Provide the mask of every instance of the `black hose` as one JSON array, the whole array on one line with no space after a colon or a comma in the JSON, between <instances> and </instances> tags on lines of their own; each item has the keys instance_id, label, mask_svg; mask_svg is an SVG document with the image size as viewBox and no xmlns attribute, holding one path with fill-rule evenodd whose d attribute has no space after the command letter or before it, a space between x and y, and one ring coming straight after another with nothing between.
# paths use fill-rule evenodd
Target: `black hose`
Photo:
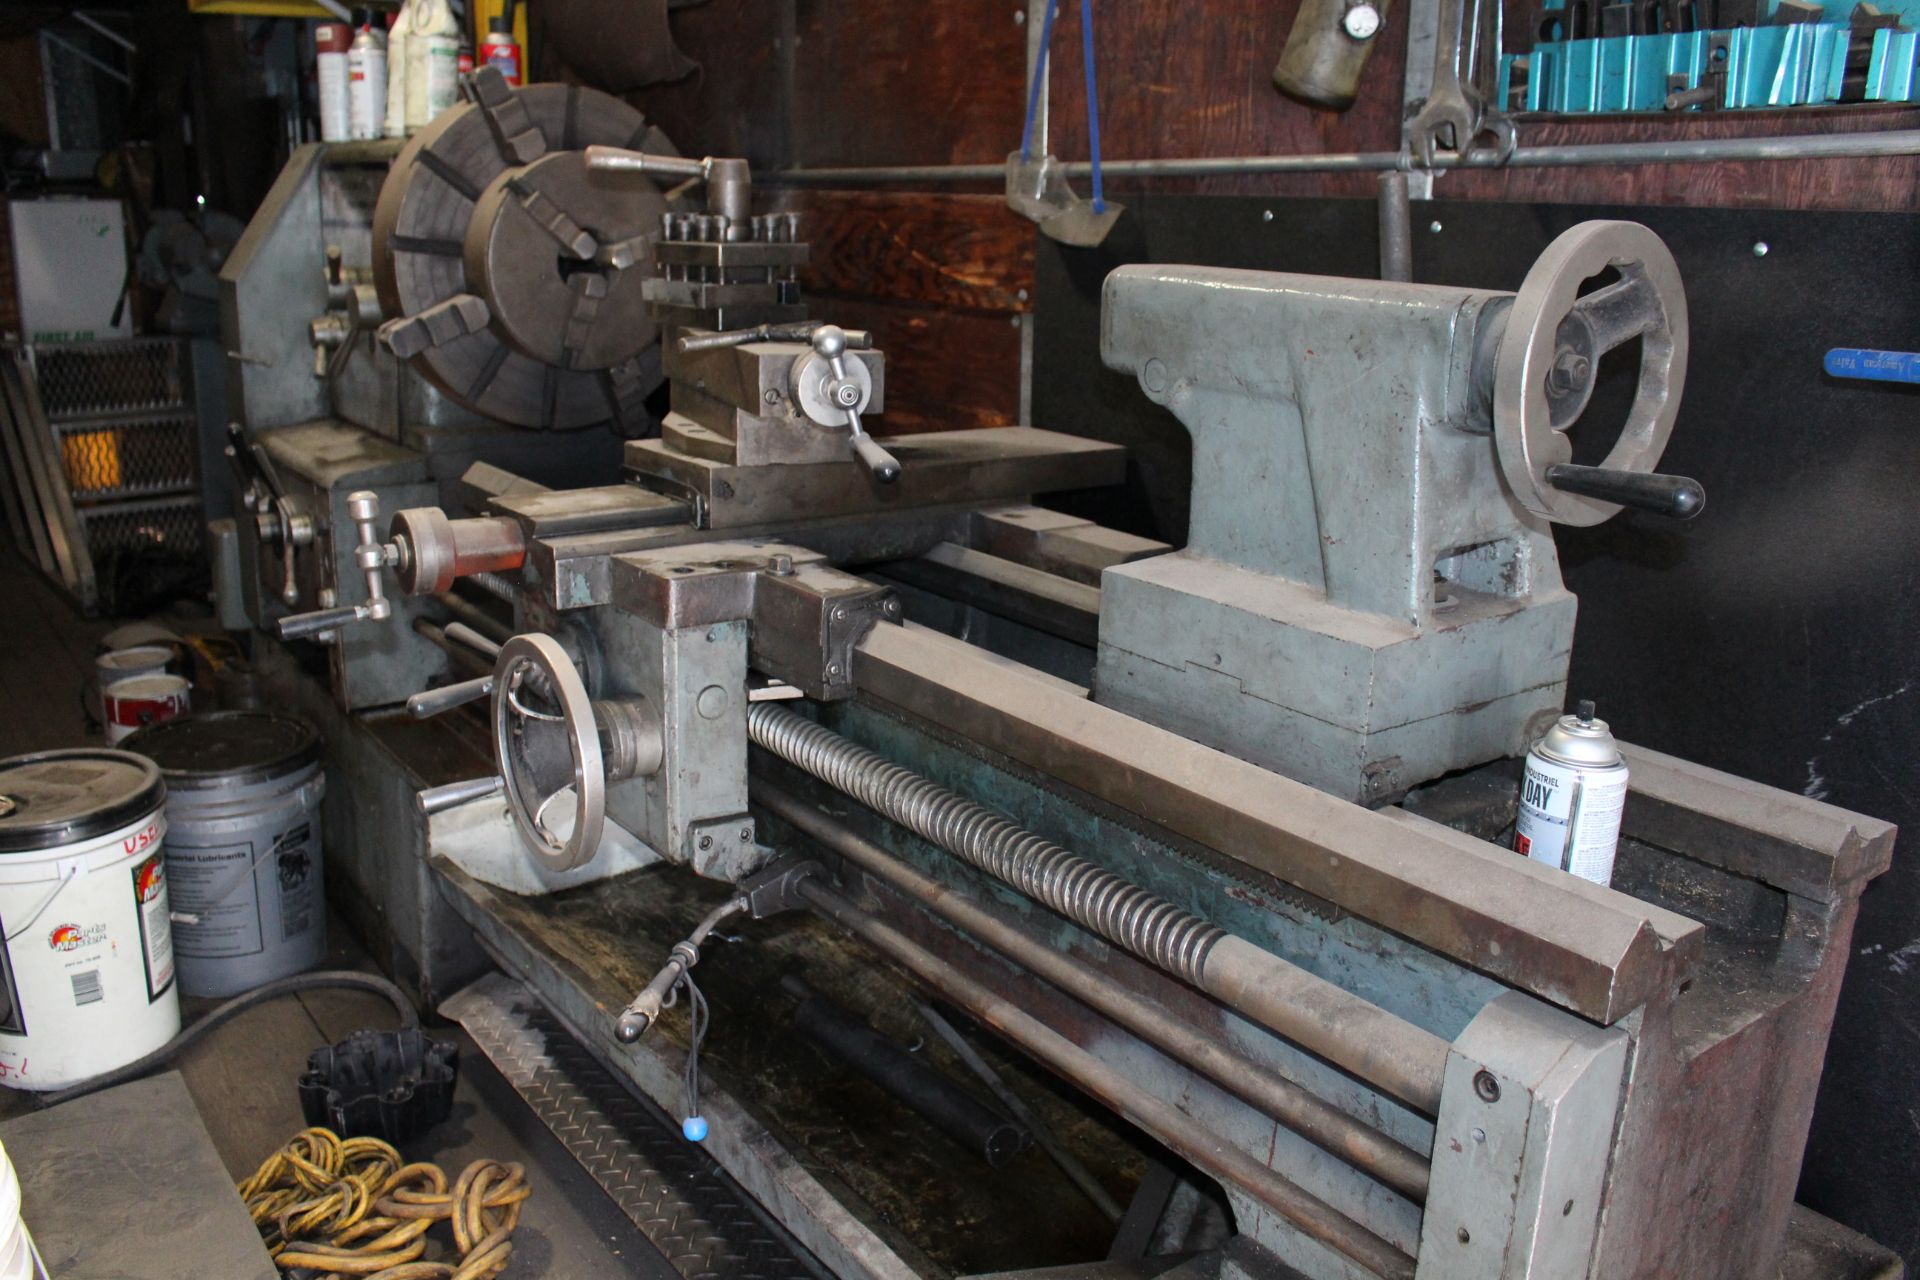
<instances>
[{"instance_id":1,"label":"black hose","mask_svg":"<svg viewBox=\"0 0 1920 1280\"><path fill-rule=\"evenodd\" d=\"M358 989L382 996L390 1002L399 1015L403 1030L419 1026L418 1014L409 998L398 986L379 974L348 970L317 970L277 979L223 1002L157 1049L132 1062L62 1090L37 1095L40 1107L49 1107L139 1078L185 1052L210 1032L244 1011L268 1000L308 990L338 988Z\"/></svg>"}]
</instances>

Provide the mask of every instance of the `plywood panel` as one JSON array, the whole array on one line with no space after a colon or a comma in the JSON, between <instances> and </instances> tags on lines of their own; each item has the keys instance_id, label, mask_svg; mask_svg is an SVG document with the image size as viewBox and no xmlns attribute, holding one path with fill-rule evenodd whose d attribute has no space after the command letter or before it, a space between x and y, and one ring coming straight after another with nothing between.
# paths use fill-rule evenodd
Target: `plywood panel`
<instances>
[{"instance_id":1,"label":"plywood panel","mask_svg":"<svg viewBox=\"0 0 1920 1280\"><path fill-rule=\"evenodd\" d=\"M807 292L913 301L946 307L1007 312L1027 311L1033 277L1034 229L1031 223L1012 213L998 196L883 191L851 192L788 189L775 194L771 207L801 213L801 234L812 245L812 263L803 282Z\"/></svg>"},{"instance_id":2,"label":"plywood panel","mask_svg":"<svg viewBox=\"0 0 1920 1280\"><path fill-rule=\"evenodd\" d=\"M1014 17L1024 14L1025 0L941 0L937 3L902 3L898 0L805 0L800 4L794 111L795 156L802 165L999 162L1019 144L1026 30Z\"/></svg>"}]
</instances>

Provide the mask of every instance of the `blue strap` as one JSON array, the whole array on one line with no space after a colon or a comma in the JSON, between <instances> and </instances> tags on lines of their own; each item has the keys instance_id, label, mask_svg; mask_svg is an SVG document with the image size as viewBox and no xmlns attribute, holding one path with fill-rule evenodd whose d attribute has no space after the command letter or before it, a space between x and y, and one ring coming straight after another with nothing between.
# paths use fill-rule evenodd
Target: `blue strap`
<instances>
[{"instance_id":1,"label":"blue strap","mask_svg":"<svg viewBox=\"0 0 1920 1280\"><path fill-rule=\"evenodd\" d=\"M1083 58L1086 87L1092 187L1092 209L1097 214L1105 211L1098 116L1097 79L1095 65L1092 0L1081 0L1081 9L1083 33Z\"/></svg>"},{"instance_id":2,"label":"blue strap","mask_svg":"<svg viewBox=\"0 0 1920 1280\"><path fill-rule=\"evenodd\" d=\"M1023 163L1031 161L1032 140L1039 95L1047 74L1048 54L1057 0L1050 0L1046 8L1038 53L1032 71L1021 145L1021 156Z\"/></svg>"}]
</instances>

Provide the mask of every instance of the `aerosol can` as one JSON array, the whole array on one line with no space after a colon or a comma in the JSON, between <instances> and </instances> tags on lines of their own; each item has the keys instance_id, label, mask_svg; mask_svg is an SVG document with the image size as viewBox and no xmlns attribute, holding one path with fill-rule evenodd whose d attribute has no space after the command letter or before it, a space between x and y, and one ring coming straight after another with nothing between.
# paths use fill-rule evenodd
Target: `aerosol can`
<instances>
[{"instance_id":1,"label":"aerosol can","mask_svg":"<svg viewBox=\"0 0 1920 1280\"><path fill-rule=\"evenodd\" d=\"M1515 837L1516 852L1604 886L1610 883L1628 785L1628 769L1606 722L1596 719L1592 701L1582 701L1574 714L1562 716L1528 752L1523 773Z\"/></svg>"},{"instance_id":2,"label":"aerosol can","mask_svg":"<svg viewBox=\"0 0 1920 1280\"><path fill-rule=\"evenodd\" d=\"M349 120L351 137L358 140L378 139L382 134L386 112L388 76L386 34L374 28L370 18L362 24L349 49Z\"/></svg>"},{"instance_id":3,"label":"aerosol can","mask_svg":"<svg viewBox=\"0 0 1920 1280\"><path fill-rule=\"evenodd\" d=\"M479 62L483 65L491 65L500 71L508 85L518 87L522 82L522 51L514 36L515 0L505 0L503 12L489 20L489 30L479 49Z\"/></svg>"},{"instance_id":4,"label":"aerosol can","mask_svg":"<svg viewBox=\"0 0 1920 1280\"><path fill-rule=\"evenodd\" d=\"M314 26L314 39L316 54L316 80L320 125L320 139L324 142L343 142L350 138L349 50L354 37L352 26L345 22L322 22Z\"/></svg>"}]
</instances>

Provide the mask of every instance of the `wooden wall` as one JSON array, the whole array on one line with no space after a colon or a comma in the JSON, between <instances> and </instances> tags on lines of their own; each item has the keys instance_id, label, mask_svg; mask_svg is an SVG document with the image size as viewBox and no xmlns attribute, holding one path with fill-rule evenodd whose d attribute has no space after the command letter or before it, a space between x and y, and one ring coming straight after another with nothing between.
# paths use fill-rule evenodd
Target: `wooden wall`
<instances>
[{"instance_id":1,"label":"wooden wall","mask_svg":"<svg viewBox=\"0 0 1920 1280\"><path fill-rule=\"evenodd\" d=\"M732 0L676 9L670 19L677 41L703 69L683 82L641 91L632 100L691 154L746 154L758 167L1000 162L1017 144L1024 109L1025 0ZM1032 290L1032 227L1007 212L993 184L923 190L762 190L766 206L801 210L816 262L807 283L815 313L874 327L894 360L884 432L1011 422L1016 415L1020 330ZM1279 95L1269 80L1298 0L1109 0L1096 6L1103 148L1108 159L1397 150L1405 19L1392 12L1354 108L1342 114L1310 108ZM1438 178L1436 195L1497 200L1904 210L1920 206L1920 158L1458 173ZM1920 126L1920 110L1846 109L1837 111L1526 123L1522 145ZM1054 31L1052 151L1068 159L1085 157L1078 5L1066 3ZM1375 177L1359 173L1161 181L1155 189L1371 197ZM1517 3L1507 11L1510 31L1532 26ZM565 76L565 67L536 66L542 79Z\"/></svg>"}]
</instances>

